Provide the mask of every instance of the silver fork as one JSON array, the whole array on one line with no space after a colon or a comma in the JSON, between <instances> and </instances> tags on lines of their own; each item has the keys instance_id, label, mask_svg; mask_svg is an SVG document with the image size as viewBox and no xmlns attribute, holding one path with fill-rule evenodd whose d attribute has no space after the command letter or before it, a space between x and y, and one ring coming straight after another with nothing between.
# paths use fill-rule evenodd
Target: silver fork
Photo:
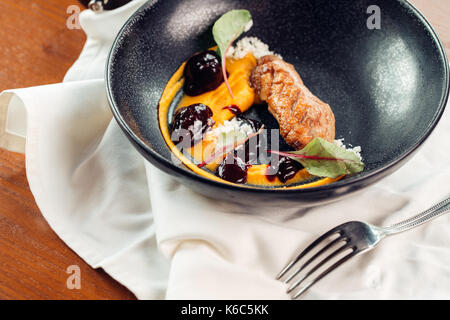
<instances>
[{"instance_id":1,"label":"silver fork","mask_svg":"<svg viewBox=\"0 0 450 320\"><path fill-rule=\"evenodd\" d=\"M379 227L357 221L347 222L332 229L321 236L313 242L284 268L277 277L277 281L285 277L284 282L291 285L286 292L291 295L291 299L296 299L312 286L332 271L353 257L366 252L372 249L385 237L409 230L427 222L450 211L450 197L425 211L411 218L396 224L386 227ZM301 284L306 284L297 291L293 293ZM295 268L301 260L306 260L302 264ZM306 259L307 254L313 255ZM300 273L304 270L304 274Z\"/></svg>"}]
</instances>

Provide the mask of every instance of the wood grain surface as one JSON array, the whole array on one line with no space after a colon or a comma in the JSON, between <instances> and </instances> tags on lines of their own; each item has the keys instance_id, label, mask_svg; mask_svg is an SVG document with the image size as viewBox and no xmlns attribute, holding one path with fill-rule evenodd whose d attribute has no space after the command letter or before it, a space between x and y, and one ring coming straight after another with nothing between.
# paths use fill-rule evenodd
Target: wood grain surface
<instances>
[{"instance_id":1,"label":"wood grain surface","mask_svg":"<svg viewBox=\"0 0 450 320\"><path fill-rule=\"evenodd\" d=\"M92 269L61 241L50 228L37 207L27 182L23 155L12 153L0 149L0 299L135 299L132 294L102 271ZM67 29L66 24L67 15L66 10L69 5L78 3L74 0L0 0L0 90L59 82L81 51L85 38L83 31ZM431 22L440 36L449 55L450 53L450 0L413 0L412 2ZM66 286L67 277L66 268L71 265L80 265L83 287L79 290L69 290Z\"/></svg>"},{"instance_id":2,"label":"wood grain surface","mask_svg":"<svg viewBox=\"0 0 450 320\"><path fill-rule=\"evenodd\" d=\"M59 239L43 218L30 191L26 177L24 156L0 149L0 299L134 299L134 295L102 271L92 269ZM60 82L67 70L80 54L86 37L81 30L70 30L65 26L68 15L66 11L69 5L78 4L76 0L0 0L0 90ZM81 270L81 289L68 289L66 285L68 275L65 270L71 265L78 265Z\"/></svg>"}]
</instances>

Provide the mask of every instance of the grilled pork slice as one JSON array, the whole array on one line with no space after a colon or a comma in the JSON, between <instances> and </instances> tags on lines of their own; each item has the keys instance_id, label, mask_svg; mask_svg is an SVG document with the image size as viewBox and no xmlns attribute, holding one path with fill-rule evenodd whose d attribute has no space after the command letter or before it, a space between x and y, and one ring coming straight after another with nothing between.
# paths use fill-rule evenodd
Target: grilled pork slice
<instances>
[{"instance_id":1,"label":"grilled pork slice","mask_svg":"<svg viewBox=\"0 0 450 320\"><path fill-rule=\"evenodd\" d=\"M260 100L268 102L268 110L275 117L279 124L280 128L280 133L287 143L298 150L305 146L316 137L320 137L330 142L334 141L335 133L335 118L330 106L322 101L310 92L292 65L273 55L268 55L260 58L250 77L250 83Z\"/></svg>"}]
</instances>

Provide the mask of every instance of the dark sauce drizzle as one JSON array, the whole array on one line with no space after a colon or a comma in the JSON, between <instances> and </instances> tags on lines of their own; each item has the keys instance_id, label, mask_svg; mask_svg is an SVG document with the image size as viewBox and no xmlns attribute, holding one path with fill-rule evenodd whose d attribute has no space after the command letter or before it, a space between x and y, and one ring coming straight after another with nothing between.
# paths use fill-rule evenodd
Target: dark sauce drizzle
<instances>
[{"instance_id":1,"label":"dark sauce drizzle","mask_svg":"<svg viewBox=\"0 0 450 320\"><path fill-rule=\"evenodd\" d=\"M278 168L271 164L266 171L266 177L269 181L273 181L277 176L281 182L284 183L293 178L297 173L299 171L303 169L303 166L299 162L284 156L280 156L278 163ZM268 174L272 172L276 170L276 174Z\"/></svg>"},{"instance_id":2,"label":"dark sauce drizzle","mask_svg":"<svg viewBox=\"0 0 450 320\"><path fill-rule=\"evenodd\" d=\"M233 104L233 105L226 106L221 109L226 109L233 113L233 114L238 115L242 113L241 109L238 106Z\"/></svg>"}]
</instances>

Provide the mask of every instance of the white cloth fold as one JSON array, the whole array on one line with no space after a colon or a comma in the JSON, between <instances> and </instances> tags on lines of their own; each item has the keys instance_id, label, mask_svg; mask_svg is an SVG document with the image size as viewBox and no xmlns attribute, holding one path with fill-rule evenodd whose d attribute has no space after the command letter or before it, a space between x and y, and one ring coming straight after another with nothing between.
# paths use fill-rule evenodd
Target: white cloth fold
<instances>
[{"instance_id":1,"label":"white cloth fold","mask_svg":"<svg viewBox=\"0 0 450 320\"><path fill-rule=\"evenodd\" d=\"M414 158L394 174L364 191L345 200L324 206L306 209L267 209L251 204L244 206L209 199L197 194L146 162L131 145L112 118L107 102L103 77L105 61L115 35L126 20L145 0L135 0L120 9L100 14L84 11L81 16L81 23L89 38L80 57L67 74L63 83L4 92L0 97L0 146L15 151L26 151L27 176L37 203L47 221L64 242L95 268L101 267L142 299L287 299L284 285L273 279L283 266L302 248L320 234L345 221L360 220L379 225L390 224L413 215L450 195L450 115L446 112L436 130ZM349 299L450 298L450 247L450 214L417 229L385 240L377 250L354 259L313 288L305 297L311 299Z\"/></svg>"}]
</instances>

